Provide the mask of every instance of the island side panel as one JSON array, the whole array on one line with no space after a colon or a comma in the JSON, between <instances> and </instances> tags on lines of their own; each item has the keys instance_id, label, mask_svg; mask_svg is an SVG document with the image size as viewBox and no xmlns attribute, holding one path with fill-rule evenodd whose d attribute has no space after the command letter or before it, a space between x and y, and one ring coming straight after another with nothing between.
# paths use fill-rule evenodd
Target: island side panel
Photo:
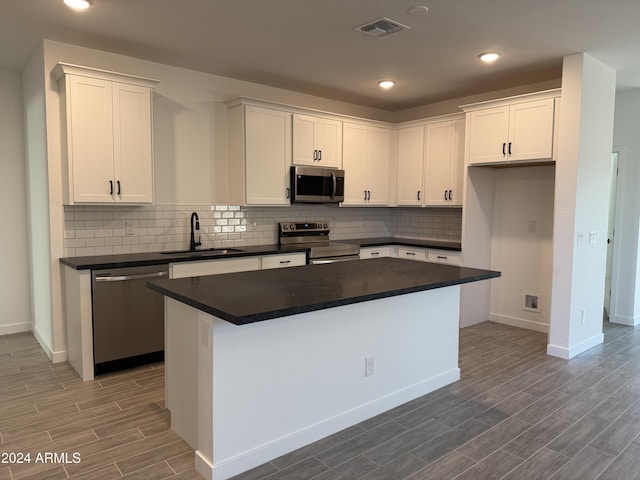
<instances>
[{"instance_id":1,"label":"island side panel","mask_svg":"<svg viewBox=\"0 0 640 480\"><path fill-rule=\"evenodd\" d=\"M199 444L196 463L207 478L224 479L437 389L459 379L458 353L459 285L311 312L238 327L215 317L209 317L213 331L211 348L206 347L207 341L199 341L200 359L211 363L212 391L200 391ZM365 376L366 358L374 358L374 375ZM208 333L201 326L200 335Z\"/></svg>"},{"instance_id":2,"label":"island side panel","mask_svg":"<svg viewBox=\"0 0 640 480\"><path fill-rule=\"evenodd\" d=\"M171 426L192 448L196 449L198 445L198 418L197 414L198 400L198 316L200 312L182 303L165 296L165 391L166 405L171 413Z\"/></svg>"},{"instance_id":3,"label":"island side panel","mask_svg":"<svg viewBox=\"0 0 640 480\"><path fill-rule=\"evenodd\" d=\"M64 285L66 325L67 360L84 381L94 380L93 340L91 278L91 270L79 270L63 265L62 272Z\"/></svg>"}]
</instances>

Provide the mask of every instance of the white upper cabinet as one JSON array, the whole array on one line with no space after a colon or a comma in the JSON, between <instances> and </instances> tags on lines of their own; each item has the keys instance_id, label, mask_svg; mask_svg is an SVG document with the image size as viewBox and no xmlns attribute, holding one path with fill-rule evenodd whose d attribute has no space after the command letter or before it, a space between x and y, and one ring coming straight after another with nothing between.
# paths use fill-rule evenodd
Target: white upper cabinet
<instances>
[{"instance_id":1,"label":"white upper cabinet","mask_svg":"<svg viewBox=\"0 0 640 480\"><path fill-rule=\"evenodd\" d=\"M390 173L392 150L392 137L390 129L363 124L349 123L345 122L343 126L343 167L345 171L345 199L342 205L351 206L359 205L386 206L390 204Z\"/></svg>"},{"instance_id":2,"label":"white upper cabinet","mask_svg":"<svg viewBox=\"0 0 640 480\"><path fill-rule=\"evenodd\" d=\"M331 168L342 168L342 121L302 114L293 114L293 164L298 165L304 165L319 166Z\"/></svg>"},{"instance_id":3,"label":"white upper cabinet","mask_svg":"<svg viewBox=\"0 0 640 480\"><path fill-rule=\"evenodd\" d=\"M453 120L428 124L426 128L426 164L425 185L424 206L462 206L462 197L464 162L464 137L465 123L463 119Z\"/></svg>"},{"instance_id":4,"label":"white upper cabinet","mask_svg":"<svg viewBox=\"0 0 640 480\"><path fill-rule=\"evenodd\" d=\"M502 100L493 104L489 102L481 105L467 106L463 107L469 116L469 165L496 164L507 162L538 161L549 161L553 160L554 136L554 95L559 97L558 93L553 92L540 95L531 95Z\"/></svg>"},{"instance_id":5,"label":"white upper cabinet","mask_svg":"<svg viewBox=\"0 0 640 480\"><path fill-rule=\"evenodd\" d=\"M462 206L462 192L464 165L464 138L465 123L463 117L457 116L430 122L424 125L401 128L397 130L397 206Z\"/></svg>"},{"instance_id":6,"label":"white upper cabinet","mask_svg":"<svg viewBox=\"0 0 640 480\"><path fill-rule=\"evenodd\" d=\"M99 203L104 204L119 203L138 204L153 203L152 90L157 81L61 63L52 72L61 82L64 107L63 112L65 132L63 147L66 152L65 172L63 176L65 204Z\"/></svg>"},{"instance_id":7,"label":"white upper cabinet","mask_svg":"<svg viewBox=\"0 0 640 480\"><path fill-rule=\"evenodd\" d=\"M289 173L292 155L291 142L291 113L285 111L240 103L229 105L229 145L230 167L230 203L240 205L270 205L277 206L290 204L290 192Z\"/></svg>"},{"instance_id":8,"label":"white upper cabinet","mask_svg":"<svg viewBox=\"0 0 640 480\"><path fill-rule=\"evenodd\" d=\"M401 128L397 130L397 206L422 206L424 199L424 185L423 181L424 177L425 150L425 125L420 126Z\"/></svg>"}]
</instances>

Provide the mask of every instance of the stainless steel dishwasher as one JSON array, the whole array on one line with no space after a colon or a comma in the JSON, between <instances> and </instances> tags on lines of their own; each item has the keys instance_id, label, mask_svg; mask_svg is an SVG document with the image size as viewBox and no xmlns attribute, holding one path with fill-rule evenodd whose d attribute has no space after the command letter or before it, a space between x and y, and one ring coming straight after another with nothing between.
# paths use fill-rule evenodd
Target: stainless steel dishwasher
<instances>
[{"instance_id":1,"label":"stainless steel dishwasher","mask_svg":"<svg viewBox=\"0 0 640 480\"><path fill-rule=\"evenodd\" d=\"M95 375L163 360L164 356L164 297L146 287L146 282L150 279L168 277L168 265L153 265L149 266L118 268L92 271L94 371Z\"/></svg>"}]
</instances>

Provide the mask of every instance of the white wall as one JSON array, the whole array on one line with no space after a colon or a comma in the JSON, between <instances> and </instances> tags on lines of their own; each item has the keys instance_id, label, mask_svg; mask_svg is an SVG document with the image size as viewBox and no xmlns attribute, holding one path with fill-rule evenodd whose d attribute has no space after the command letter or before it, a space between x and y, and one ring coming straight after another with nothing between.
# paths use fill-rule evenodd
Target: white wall
<instances>
[{"instance_id":1,"label":"white wall","mask_svg":"<svg viewBox=\"0 0 640 480\"><path fill-rule=\"evenodd\" d=\"M490 318L495 321L547 333L549 324L552 276L553 246L553 218L555 171L554 166L538 166L501 169L496 170L495 197L491 245L491 268L502 272L502 277L491 282L491 297ZM525 292L538 295L540 313L523 309L523 296Z\"/></svg>"},{"instance_id":2,"label":"white wall","mask_svg":"<svg viewBox=\"0 0 640 480\"><path fill-rule=\"evenodd\" d=\"M616 97L613 150L619 152L619 171L618 198L616 206L617 221L614 242L614 259L620 259L615 265L613 283L616 288L613 293L611 310L613 314L611 321L628 325L636 325L640 323L640 285L638 279L640 272L640 250L638 246L640 239L640 193L637 188L640 177L640 89L618 93Z\"/></svg>"},{"instance_id":3,"label":"white wall","mask_svg":"<svg viewBox=\"0 0 640 480\"><path fill-rule=\"evenodd\" d=\"M2 173L0 177L0 247L4 254L2 265L3 283L0 293L0 335L31 330L31 318L29 276L29 258L28 249L25 162L22 103L22 90L20 73L0 69L0 157L2 161Z\"/></svg>"},{"instance_id":4,"label":"white wall","mask_svg":"<svg viewBox=\"0 0 640 480\"><path fill-rule=\"evenodd\" d=\"M548 353L565 358L570 358L603 341L602 329L606 256L606 234L608 226L608 210L610 186L615 96L616 71L586 54L567 56L563 63L562 103L559 128L560 141L556 166L556 183L554 217L554 249L552 305ZM590 232L598 232L598 238L590 241Z\"/></svg>"}]
</instances>

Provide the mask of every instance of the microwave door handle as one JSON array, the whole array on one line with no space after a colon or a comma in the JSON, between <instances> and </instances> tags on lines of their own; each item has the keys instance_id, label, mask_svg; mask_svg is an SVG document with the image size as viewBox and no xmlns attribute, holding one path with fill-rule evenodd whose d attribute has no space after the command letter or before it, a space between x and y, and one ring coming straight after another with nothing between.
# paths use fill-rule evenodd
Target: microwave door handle
<instances>
[{"instance_id":1,"label":"microwave door handle","mask_svg":"<svg viewBox=\"0 0 640 480\"><path fill-rule=\"evenodd\" d=\"M332 186L331 199L334 200L335 198L337 187L337 181L335 173L332 172L331 174L332 182Z\"/></svg>"}]
</instances>

